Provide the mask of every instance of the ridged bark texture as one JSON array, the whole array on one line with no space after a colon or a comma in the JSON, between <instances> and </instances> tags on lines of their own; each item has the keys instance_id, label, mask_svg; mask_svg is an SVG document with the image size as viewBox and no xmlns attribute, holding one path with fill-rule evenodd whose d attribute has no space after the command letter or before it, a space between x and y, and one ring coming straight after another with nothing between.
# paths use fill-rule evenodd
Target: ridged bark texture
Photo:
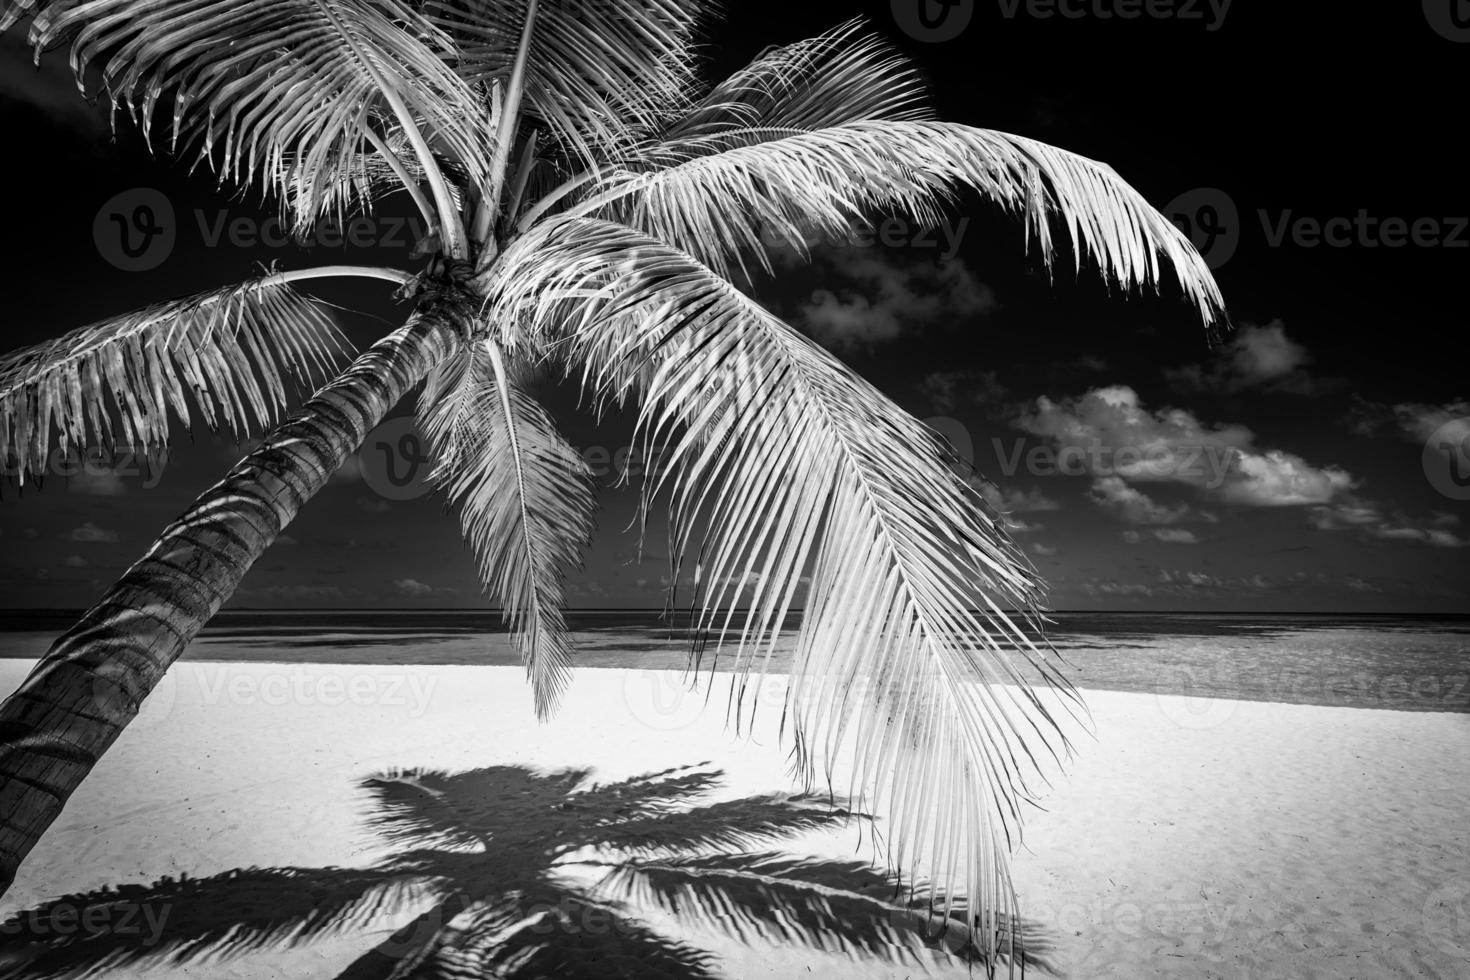
<instances>
[{"instance_id":1,"label":"ridged bark texture","mask_svg":"<svg viewBox=\"0 0 1470 980\"><path fill-rule=\"evenodd\" d=\"M407 324L366 351L342 375L319 391L165 530L152 547L71 629L58 638L20 687L0 707L0 895L9 888L22 862L77 788L194 637L230 597L254 562L405 394L457 348L459 333L448 312L421 308Z\"/></svg>"}]
</instances>

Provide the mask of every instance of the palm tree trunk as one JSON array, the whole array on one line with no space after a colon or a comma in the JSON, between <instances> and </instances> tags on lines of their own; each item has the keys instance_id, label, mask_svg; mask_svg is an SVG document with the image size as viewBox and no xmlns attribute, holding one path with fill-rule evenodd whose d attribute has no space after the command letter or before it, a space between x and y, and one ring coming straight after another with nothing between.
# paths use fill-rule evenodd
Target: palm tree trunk
<instances>
[{"instance_id":1,"label":"palm tree trunk","mask_svg":"<svg viewBox=\"0 0 1470 980\"><path fill-rule=\"evenodd\" d=\"M165 530L152 547L72 628L57 639L16 692L0 705L0 895L9 888L22 861L63 808L66 801L137 712L140 705L193 638L229 598L252 565L303 506L362 443L370 429L460 341L454 317L446 308L422 308L402 327L361 355L342 375L319 391Z\"/></svg>"}]
</instances>

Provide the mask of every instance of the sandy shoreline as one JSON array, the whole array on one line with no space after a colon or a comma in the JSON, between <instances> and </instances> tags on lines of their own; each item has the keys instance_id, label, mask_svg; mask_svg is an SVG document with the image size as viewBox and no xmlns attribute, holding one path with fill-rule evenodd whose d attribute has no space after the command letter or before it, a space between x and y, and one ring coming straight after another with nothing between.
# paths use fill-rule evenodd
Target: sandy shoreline
<instances>
[{"instance_id":1,"label":"sandy shoreline","mask_svg":"<svg viewBox=\"0 0 1470 980\"><path fill-rule=\"evenodd\" d=\"M1014 871L1024 911L1059 933L1058 966L1076 978L1462 977L1470 970L1470 715L1307 706L1087 691L1097 737L1077 739L1077 757L1030 822ZM0 916L58 894L184 873L203 875L251 865L362 866L385 853L363 828L357 779L388 768L420 766L457 770L512 763L540 768L591 767L603 781L705 760L726 773L723 797L791 789L771 713L749 741L725 731L723 698L683 695L676 673L639 670L580 670L559 716L544 726L533 722L529 691L516 668L181 663L72 802L0 904ZM728 976L908 976L918 971L793 949L750 949L722 935L692 936L717 951ZM307 947L181 969L188 976L331 976L370 943L352 934ZM800 838L800 853L850 857L857 835L821 833ZM0 692L14 689L30 664L0 661Z\"/></svg>"}]
</instances>

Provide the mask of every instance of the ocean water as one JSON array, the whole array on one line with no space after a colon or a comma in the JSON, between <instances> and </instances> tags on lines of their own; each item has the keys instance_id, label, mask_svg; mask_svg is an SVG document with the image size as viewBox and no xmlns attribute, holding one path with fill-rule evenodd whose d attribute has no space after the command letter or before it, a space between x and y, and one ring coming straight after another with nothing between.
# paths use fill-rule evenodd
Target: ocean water
<instances>
[{"instance_id":1,"label":"ocean water","mask_svg":"<svg viewBox=\"0 0 1470 980\"><path fill-rule=\"evenodd\" d=\"M1423 616L1053 612L1048 634L1061 662L1058 670L1077 687L1353 707L1470 713L1470 617ZM515 664L518 657L496 611L311 610L307 611L229 611L219 614L184 654L188 660L318 663ZM571 611L568 615L579 667L684 669L690 661L692 635L687 616L664 617L654 610ZM37 658L77 614L69 611L0 612L0 658ZM734 657L711 643L700 662L705 669L730 669ZM777 646L771 668L782 671L789 663L793 634L787 632Z\"/></svg>"}]
</instances>

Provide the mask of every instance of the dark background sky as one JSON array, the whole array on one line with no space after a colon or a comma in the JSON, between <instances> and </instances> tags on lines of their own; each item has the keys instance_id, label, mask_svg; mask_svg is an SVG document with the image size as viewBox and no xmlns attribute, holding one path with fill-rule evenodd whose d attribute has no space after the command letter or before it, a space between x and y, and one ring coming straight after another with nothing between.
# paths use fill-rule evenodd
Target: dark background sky
<instances>
[{"instance_id":1,"label":"dark background sky","mask_svg":"<svg viewBox=\"0 0 1470 980\"><path fill-rule=\"evenodd\" d=\"M1111 17L1130 0L1062 3L1077 16L1038 16L1058 5L995 0L952 7L945 40L923 41L904 31L915 5L890 4L738 3L711 36L711 75L736 68L766 46L806 38L858 13L922 66L943 118L1031 136L1110 163L1151 201L1200 227L1238 329L1214 349L1176 297L1120 300L1090 276L1047 278L1016 225L978 199L961 202L947 230L894 229L889 245L819 250L815 263L758 286L761 299L830 346L904 405L970 447L1062 608L1404 611L1465 611L1470 590L1470 513L1445 455L1425 454L1425 442L1468 439L1464 283L1470 264L1462 134L1470 38L1456 40L1455 0L1364 9L1312 4L1157 4L1173 16ZM13 35L0 41L0 104L7 235L5 348L27 345L96 319L250 276L258 263L407 262L407 235L376 250L245 246L207 241L218 218L262 217L263 211L214 191L212 180L147 156L132 138L111 142L103 114L82 104L57 58L37 73ZM472 606L481 603L471 561L438 497L386 498L372 460L334 480L248 576L235 606ZM95 599L166 523L240 455L235 444L202 432L177 439L158 475L108 471L6 493L0 504L0 602L12 607L78 606ZM570 597L574 606L658 606L668 568L656 533L637 564L630 492L610 489L599 535ZM154 269L122 272L99 255L93 220L113 195L142 187L159 189L174 210L175 246ZM319 289L350 310L342 321L363 346L404 316L380 287ZM629 439L624 419L598 427L563 393L550 394L575 446L613 456ZM1344 241L1311 246L1307 222L1360 216ZM1097 450L1077 473L1056 475L1046 465L1060 450ZM1390 218L1418 228L1420 241L1389 247ZM1154 472L1128 466L1118 447L1146 449Z\"/></svg>"}]
</instances>

